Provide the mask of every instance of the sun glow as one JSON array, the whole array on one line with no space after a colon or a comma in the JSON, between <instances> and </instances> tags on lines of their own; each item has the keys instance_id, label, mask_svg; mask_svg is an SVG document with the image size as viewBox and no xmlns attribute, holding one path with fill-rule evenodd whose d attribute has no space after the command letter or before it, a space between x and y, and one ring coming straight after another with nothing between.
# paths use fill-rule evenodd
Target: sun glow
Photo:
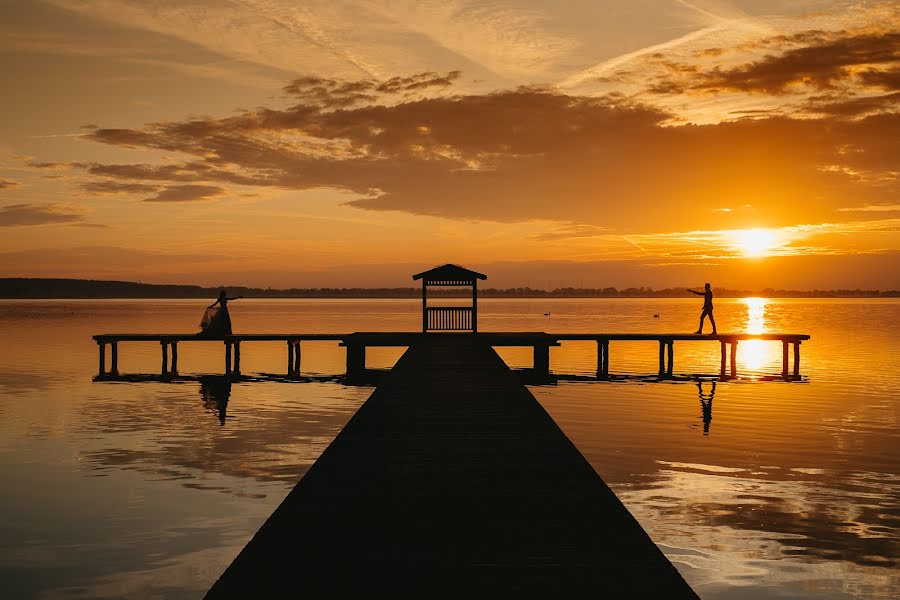
<instances>
[{"instance_id":1,"label":"sun glow","mask_svg":"<svg viewBox=\"0 0 900 600\"><path fill-rule=\"evenodd\" d=\"M762 228L753 228L755 229L737 230L730 232L733 245L747 257L760 257L764 256L771 250L778 245L779 241L778 236L774 230Z\"/></svg>"},{"instance_id":2,"label":"sun glow","mask_svg":"<svg viewBox=\"0 0 900 600\"><path fill-rule=\"evenodd\" d=\"M773 343L761 340L750 340L739 343L739 349L742 366L747 370L753 372L760 372L763 366L777 358L776 354L778 350ZM766 298L751 297L743 300L747 307L746 333L767 333L766 318L766 309L768 302Z\"/></svg>"}]
</instances>

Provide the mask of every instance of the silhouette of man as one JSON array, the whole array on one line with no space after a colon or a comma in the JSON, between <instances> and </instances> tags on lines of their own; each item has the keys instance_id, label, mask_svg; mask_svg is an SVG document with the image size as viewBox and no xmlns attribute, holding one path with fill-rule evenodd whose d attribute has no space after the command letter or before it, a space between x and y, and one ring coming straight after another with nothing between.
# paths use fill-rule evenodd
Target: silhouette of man
<instances>
[{"instance_id":1,"label":"silhouette of man","mask_svg":"<svg viewBox=\"0 0 900 600\"><path fill-rule=\"evenodd\" d=\"M712 331L710 335L716 335L717 332L715 320L713 314L713 301L712 303L713 294L711 290L710 283L705 283L705 292L700 292L688 289L687 291L704 297L704 303L700 319L700 324L696 334L701 334L703 327L705 318L708 316L712 327Z\"/></svg>"}]
</instances>

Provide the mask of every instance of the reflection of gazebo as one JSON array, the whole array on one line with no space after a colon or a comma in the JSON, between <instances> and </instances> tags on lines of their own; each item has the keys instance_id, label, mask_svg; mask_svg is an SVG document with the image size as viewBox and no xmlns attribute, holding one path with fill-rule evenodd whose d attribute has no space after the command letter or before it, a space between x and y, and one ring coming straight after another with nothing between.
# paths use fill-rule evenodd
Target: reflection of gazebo
<instances>
[{"instance_id":1,"label":"reflection of gazebo","mask_svg":"<svg viewBox=\"0 0 900 600\"><path fill-rule=\"evenodd\" d=\"M423 332L434 331L466 331L477 332L477 280L487 280L486 275L451 264L446 264L412 276L414 280L422 279L423 322ZM453 287L472 286L472 307L427 307L427 290L428 286L437 287Z\"/></svg>"}]
</instances>

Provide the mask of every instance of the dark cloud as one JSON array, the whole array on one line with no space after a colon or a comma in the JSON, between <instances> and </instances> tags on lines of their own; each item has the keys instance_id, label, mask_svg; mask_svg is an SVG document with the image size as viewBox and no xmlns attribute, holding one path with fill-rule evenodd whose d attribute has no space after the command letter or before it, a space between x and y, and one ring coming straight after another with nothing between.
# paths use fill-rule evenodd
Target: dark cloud
<instances>
[{"instance_id":1,"label":"dark cloud","mask_svg":"<svg viewBox=\"0 0 900 600\"><path fill-rule=\"evenodd\" d=\"M900 115L887 112L867 114L839 108L840 95L819 100L818 119L759 114L739 121L705 125L671 125L672 114L616 96L581 97L532 86L480 95L450 95L408 99L390 104L363 102L349 106L344 100L349 94L378 93L376 84L310 78L292 83L298 98L317 85L327 93L281 110L263 108L220 119L209 117L149 124L139 129L94 129L84 137L105 144L155 150L187 158L179 165L70 163L97 178L95 191L110 189L110 180L148 185L174 184L147 200L184 201L214 197L225 191L217 185L230 184L297 190L332 188L353 193L349 205L372 210L393 210L452 218L509 221L540 219L577 222L621 232L697 228L696 216L725 205L754 204L758 218L772 226L828 218L851 197L875 205L896 193L897 136L887 134L900 128ZM391 90L452 80L456 75L437 77L427 74L384 82ZM711 226L728 227L734 215L720 215Z\"/></svg>"},{"instance_id":2,"label":"dark cloud","mask_svg":"<svg viewBox=\"0 0 900 600\"><path fill-rule=\"evenodd\" d=\"M21 184L19 182L0 178L0 190L8 189L13 188Z\"/></svg>"},{"instance_id":3,"label":"dark cloud","mask_svg":"<svg viewBox=\"0 0 900 600\"><path fill-rule=\"evenodd\" d=\"M363 102L372 102L379 98L400 95L404 96L430 88L448 87L461 76L461 71L452 71L443 75L432 72L426 72L404 77L393 77L383 81L368 80L348 81L317 77L304 77L296 79L283 88L284 92L306 105L310 104L333 107L346 106Z\"/></svg>"},{"instance_id":4,"label":"dark cloud","mask_svg":"<svg viewBox=\"0 0 900 600\"><path fill-rule=\"evenodd\" d=\"M168 186L154 196L145 199L144 202L187 202L215 198L227 192L221 187L205 185L176 185L174 186Z\"/></svg>"},{"instance_id":5,"label":"dark cloud","mask_svg":"<svg viewBox=\"0 0 900 600\"><path fill-rule=\"evenodd\" d=\"M68 207L52 204L16 204L0 208L0 227L32 226L48 224L71 223L80 222L84 216Z\"/></svg>"},{"instance_id":6,"label":"dark cloud","mask_svg":"<svg viewBox=\"0 0 900 600\"><path fill-rule=\"evenodd\" d=\"M693 87L697 88L762 93L777 95L789 93L803 87L821 90L833 90L841 83L849 82L857 78L864 84L889 90L897 90L897 65L900 61L900 32L891 32L828 37L821 32L808 32L788 37L780 36L774 39L784 43L802 42L806 45L767 56L760 60L728 69L715 69L704 74L704 81Z\"/></svg>"},{"instance_id":7,"label":"dark cloud","mask_svg":"<svg viewBox=\"0 0 900 600\"><path fill-rule=\"evenodd\" d=\"M94 194L117 194L126 193L131 194L155 192L159 190L159 186L137 183L125 183L114 181L104 180L102 181L93 181L82 183L81 188L85 191Z\"/></svg>"}]
</instances>

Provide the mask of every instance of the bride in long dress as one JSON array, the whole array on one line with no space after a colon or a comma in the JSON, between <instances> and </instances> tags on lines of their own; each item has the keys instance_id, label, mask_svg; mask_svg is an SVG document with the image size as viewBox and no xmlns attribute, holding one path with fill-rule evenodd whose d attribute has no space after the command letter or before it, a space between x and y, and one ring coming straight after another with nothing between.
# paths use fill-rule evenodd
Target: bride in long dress
<instances>
[{"instance_id":1,"label":"bride in long dress","mask_svg":"<svg viewBox=\"0 0 900 600\"><path fill-rule=\"evenodd\" d=\"M202 330L199 335L214 337L224 336L232 334L232 326L229 312L227 306L228 301L243 298L242 296L230 298L226 294L225 290L221 290L217 299L214 303L207 307L201 320L200 325Z\"/></svg>"}]
</instances>

